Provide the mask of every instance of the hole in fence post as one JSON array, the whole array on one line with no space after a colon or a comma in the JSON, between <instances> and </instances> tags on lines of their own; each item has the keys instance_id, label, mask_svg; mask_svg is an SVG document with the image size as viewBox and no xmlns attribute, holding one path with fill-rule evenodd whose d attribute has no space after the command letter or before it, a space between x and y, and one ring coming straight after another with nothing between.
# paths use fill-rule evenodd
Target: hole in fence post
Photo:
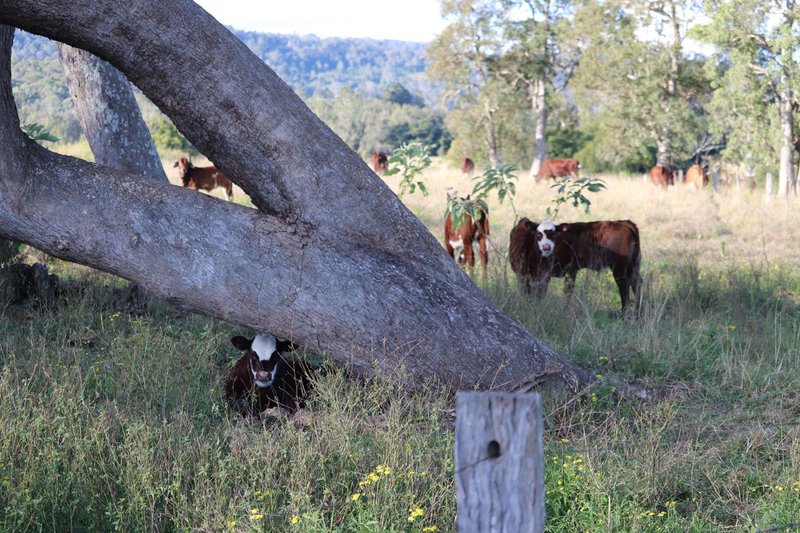
<instances>
[{"instance_id":1,"label":"hole in fence post","mask_svg":"<svg viewBox=\"0 0 800 533\"><path fill-rule=\"evenodd\" d=\"M487 450L488 457L492 459L501 456L500 444L495 440L493 440L488 443Z\"/></svg>"}]
</instances>

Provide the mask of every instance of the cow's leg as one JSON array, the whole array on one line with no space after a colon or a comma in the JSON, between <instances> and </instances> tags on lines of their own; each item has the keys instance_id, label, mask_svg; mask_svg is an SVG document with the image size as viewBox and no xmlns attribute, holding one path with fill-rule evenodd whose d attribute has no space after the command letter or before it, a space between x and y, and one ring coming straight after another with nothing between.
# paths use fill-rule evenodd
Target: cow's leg
<instances>
[{"instance_id":1,"label":"cow's leg","mask_svg":"<svg viewBox=\"0 0 800 533\"><path fill-rule=\"evenodd\" d=\"M225 189L225 196L227 201L232 201L233 199L233 189L232 184L229 184Z\"/></svg>"},{"instance_id":2,"label":"cow's leg","mask_svg":"<svg viewBox=\"0 0 800 533\"><path fill-rule=\"evenodd\" d=\"M574 291L575 284L577 272L570 271L566 273L564 281L564 289L565 295L570 299Z\"/></svg>"},{"instance_id":3,"label":"cow's leg","mask_svg":"<svg viewBox=\"0 0 800 533\"><path fill-rule=\"evenodd\" d=\"M621 310L624 312L628 305L628 301L630 292L629 289L630 286L625 267L622 267L613 269L614 278L619 290L621 301Z\"/></svg>"},{"instance_id":4,"label":"cow's leg","mask_svg":"<svg viewBox=\"0 0 800 533\"><path fill-rule=\"evenodd\" d=\"M479 237L480 254L480 258L482 267L482 272L485 279L487 272L488 254L487 243L488 237L484 235Z\"/></svg>"},{"instance_id":5,"label":"cow's leg","mask_svg":"<svg viewBox=\"0 0 800 533\"><path fill-rule=\"evenodd\" d=\"M451 257L451 258L455 259L455 251L454 247L450 244L450 241L446 239L445 242L445 247L447 252Z\"/></svg>"},{"instance_id":6,"label":"cow's leg","mask_svg":"<svg viewBox=\"0 0 800 533\"><path fill-rule=\"evenodd\" d=\"M463 252L465 260L471 271L474 267L475 260L474 255L474 251L471 242L465 240L464 245Z\"/></svg>"}]
</instances>

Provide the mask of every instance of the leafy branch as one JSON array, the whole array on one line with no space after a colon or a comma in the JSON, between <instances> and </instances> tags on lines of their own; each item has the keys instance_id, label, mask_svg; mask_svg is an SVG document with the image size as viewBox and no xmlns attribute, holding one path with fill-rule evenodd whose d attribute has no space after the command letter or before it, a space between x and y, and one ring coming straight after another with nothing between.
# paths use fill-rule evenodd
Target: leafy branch
<instances>
[{"instance_id":1,"label":"leafy branch","mask_svg":"<svg viewBox=\"0 0 800 533\"><path fill-rule=\"evenodd\" d=\"M480 216L480 211L488 215L488 207L486 200L492 191L496 191L499 202L502 203L507 197L516 216L516 210L513 203L513 198L515 194L517 177L514 173L516 167L512 165L503 165L498 168L487 168L483 174L475 177L472 192L466 199L460 197L456 194L448 195L448 201L444 217L450 216L454 228L460 227L465 221L467 215L476 221ZM474 198L470 201L470 195Z\"/></svg>"},{"instance_id":2,"label":"leafy branch","mask_svg":"<svg viewBox=\"0 0 800 533\"><path fill-rule=\"evenodd\" d=\"M32 140L37 141L58 142L59 138L50 133L48 129L43 125L39 123L26 123L21 126L21 128Z\"/></svg>"},{"instance_id":3,"label":"leafy branch","mask_svg":"<svg viewBox=\"0 0 800 533\"><path fill-rule=\"evenodd\" d=\"M416 177L431 164L430 152L431 147L419 142L411 142L403 145L393 151L387 162L389 167L385 175L401 174L400 189L400 198L406 193L413 194L418 187L424 196L428 194L426 184L421 180Z\"/></svg>"},{"instance_id":4,"label":"leafy branch","mask_svg":"<svg viewBox=\"0 0 800 533\"><path fill-rule=\"evenodd\" d=\"M555 219L559 212L561 206L569 202L575 207L583 206L585 213L589 213L591 202L587 197L585 193L595 193L606 189L603 179L586 176L581 178L573 179L569 177L565 177L550 187L557 189L557 195L551 202L554 207L548 207L546 211L548 218Z\"/></svg>"}]
</instances>

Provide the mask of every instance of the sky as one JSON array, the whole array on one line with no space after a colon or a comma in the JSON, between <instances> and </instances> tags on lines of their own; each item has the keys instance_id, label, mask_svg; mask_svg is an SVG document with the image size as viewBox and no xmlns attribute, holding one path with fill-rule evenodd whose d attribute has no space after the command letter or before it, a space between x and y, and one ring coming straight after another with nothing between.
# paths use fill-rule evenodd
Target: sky
<instances>
[{"instance_id":1,"label":"sky","mask_svg":"<svg viewBox=\"0 0 800 533\"><path fill-rule=\"evenodd\" d=\"M194 0L202 7L223 24L242 30L301 35L314 34L320 37L362 37L420 42L429 42L446 26L440 15L439 0Z\"/></svg>"}]
</instances>

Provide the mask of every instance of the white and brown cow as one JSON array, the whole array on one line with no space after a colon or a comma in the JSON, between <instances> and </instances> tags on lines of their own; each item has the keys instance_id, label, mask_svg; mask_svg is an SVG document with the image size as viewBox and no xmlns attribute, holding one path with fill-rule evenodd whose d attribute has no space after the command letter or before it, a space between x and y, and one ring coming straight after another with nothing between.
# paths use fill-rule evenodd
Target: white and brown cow
<instances>
[{"instance_id":1,"label":"white and brown cow","mask_svg":"<svg viewBox=\"0 0 800 533\"><path fill-rule=\"evenodd\" d=\"M642 278L639 273L640 259L640 245L638 227L631 220L566 223L556 225L548 220L538 224L523 218L512 231L509 252L511 266L529 292L532 281L540 294L544 292L551 277L565 277L565 293L572 293L577 273L580 269L587 268L598 271L606 267L611 269L620 294L622 311L628 307L631 289L640 303Z\"/></svg>"},{"instance_id":2,"label":"white and brown cow","mask_svg":"<svg viewBox=\"0 0 800 533\"><path fill-rule=\"evenodd\" d=\"M490 233L488 215L483 209L479 209L480 214L477 221L467 214L462 224L456 230L453 226L451 216L448 212L444 222L445 247L450 256L458 260L460 264L466 263L471 270L475 265L474 251L474 245L477 241L479 247L482 270L485 277L488 260L488 241ZM468 195L466 202L470 201Z\"/></svg>"},{"instance_id":3,"label":"white and brown cow","mask_svg":"<svg viewBox=\"0 0 800 533\"><path fill-rule=\"evenodd\" d=\"M282 354L294 350L295 346L289 341L279 341L270 333L260 333L253 340L237 335L230 340L233 345L244 352L228 373L225 384L225 394L230 406L244 416L254 416L270 407L278 407L292 411L304 406L306 394L310 389L314 369L304 361L287 360Z\"/></svg>"}]
</instances>

